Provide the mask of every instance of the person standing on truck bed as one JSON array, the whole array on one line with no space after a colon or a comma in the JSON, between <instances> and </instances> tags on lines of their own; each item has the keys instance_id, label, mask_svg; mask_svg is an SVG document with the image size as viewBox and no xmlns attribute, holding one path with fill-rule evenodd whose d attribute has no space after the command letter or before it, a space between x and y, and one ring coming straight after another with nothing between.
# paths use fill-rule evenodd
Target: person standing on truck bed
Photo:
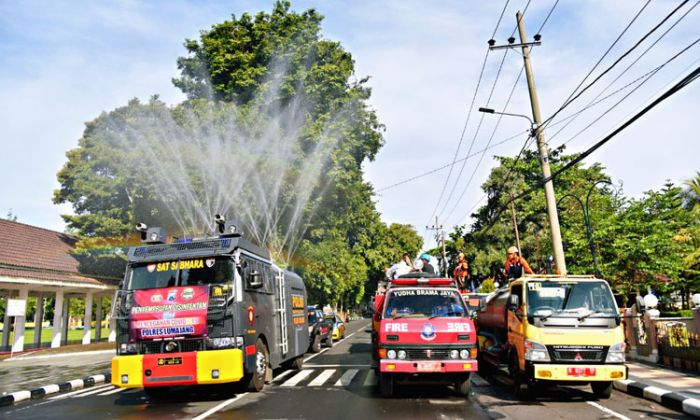
<instances>
[{"instance_id":1,"label":"person standing on truck bed","mask_svg":"<svg viewBox=\"0 0 700 420\"><path fill-rule=\"evenodd\" d=\"M425 253L420 256L420 260L422 260L423 264L422 268L421 269L422 272L432 274L436 274L435 271L434 267L430 264L430 255L426 253Z\"/></svg>"},{"instance_id":2,"label":"person standing on truck bed","mask_svg":"<svg viewBox=\"0 0 700 420\"><path fill-rule=\"evenodd\" d=\"M468 281L470 277L468 267L468 263L463 252L459 252L456 266L453 271L453 277L456 281L459 289L462 291L466 290L468 287Z\"/></svg>"},{"instance_id":3,"label":"person standing on truck bed","mask_svg":"<svg viewBox=\"0 0 700 420\"><path fill-rule=\"evenodd\" d=\"M519 255L519 249L513 246L507 249L507 258L505 263L504 270L505 274L508 279L512 279L521 277L525 273L530 274L534 274L533 271L525 259Z\"/></svg>"}]
</instances>

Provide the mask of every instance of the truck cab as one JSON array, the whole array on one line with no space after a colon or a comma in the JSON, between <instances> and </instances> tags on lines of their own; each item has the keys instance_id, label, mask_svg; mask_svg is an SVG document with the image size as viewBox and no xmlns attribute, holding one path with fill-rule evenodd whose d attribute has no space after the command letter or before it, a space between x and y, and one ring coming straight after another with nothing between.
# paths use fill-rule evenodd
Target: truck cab
<instances>
[{"instance_id":1,"label":"truck cab","mask_svg":"<svg viewBox=\"0 0 700 420\"><path fill-rule=\"evenodd\" d=\"M470 389L470 373L478 370L476 332L470 313L452 279L433 278L423 273L412 273L393 280L384 295L376 296L372 338L381 394L385 396L392 396L396 384L412 382L436 382L454 385L459 394L468 396Z\"/></svg>"},{"instance_id":2,"label":"truck cab","mask_svg":"<svg viewBox=\"0 0 700 420\"><path fill-rule=\"evenodd\" d=\"M526 275L492 294L477 319L482 367L493 366L503 369L514 379L517 393L527 394L539 383L590 383L594 394L599 398L609 398L612 388L612 381L626 379L624 334L621 326L619 312L607 281L590 276L558 276Z\"/></svg>"}]
</instances>

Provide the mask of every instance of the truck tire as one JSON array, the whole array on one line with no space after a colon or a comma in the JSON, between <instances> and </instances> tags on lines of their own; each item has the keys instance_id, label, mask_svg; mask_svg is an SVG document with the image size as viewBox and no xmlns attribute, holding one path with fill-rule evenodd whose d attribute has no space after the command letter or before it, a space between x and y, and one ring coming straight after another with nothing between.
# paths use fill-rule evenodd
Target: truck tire
<instances>
[{"instance_id":1,"label":"truck tire","mask_svg":"<svg viewBox=\"0 0 700 420\"><path fill-rule=\"evenodd\" d=\"M386 373L380 373L379 378L379 383L380 393L382 397L392 397L394 393L394 380L393 375Z\"/></svg>"},{"instance_id":2,"label":"truck tire","mask_svg":"<svg viewBox=\"0 0 700 420\"><path fill-rule=\"evenodd\" d=\"M591 382L591 386L593 393L597 398L602 399L606 399L610 398L613 389L613 385L611 381L605 381L603 382Z\"/></svg>"},{"instance_id":3,"label":"truck tire","mask_svg":"<svg viewBox=\"0 0 700 420\"><path fill-rule=\"evenodd\" d=\"M321 342L320 337L319 335L315 335L312 342L310 346L310 351L313 353L319 353L321 349Z\"/></svg>"},{"instance_id":4,"label":"truck tire","mask_svg":"<svg viewBox=\"0 0 700 420\"><path fill-rule=\"evenodd\" d=\"M266 346L262 340L258 339L256 343L256 350L254 371L250 377L247 386L247 390L251 392L259 392L264 388L265 380L268 375L269 365L269 353Z\"/></svg>"},{"instance_id":5,"label":"truck tire","mask_svg":"<svg viewBox=\"0 0 700 420\"><path fill-rule=\"evenodd\" d=\"M468 397L470 393L471 383L470 373L468 373L455 381L455 388L458 394L465 397Z\"/></svg>"},{"instance_id":6,"label":"truck tire","mask_svg":"<svg viewBox=\"0 0 700 420\"><path fill-rule=\"evenodd\" d=\"M303 355L301 356L299 356L293 360L291 364L291 368L295 370L301 370L303 366L304 359Z\"/></svg>"}]
</instances>

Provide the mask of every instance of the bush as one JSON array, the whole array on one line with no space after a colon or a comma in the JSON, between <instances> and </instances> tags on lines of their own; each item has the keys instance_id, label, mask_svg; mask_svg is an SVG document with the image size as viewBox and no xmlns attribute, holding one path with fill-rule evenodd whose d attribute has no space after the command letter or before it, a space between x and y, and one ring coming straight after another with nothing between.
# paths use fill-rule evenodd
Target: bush
<instances>
[{"instance_id":1,"label":"bush","mask_svg":"<svg viewBox=\"0 0 700 420\"><path fill-rule=\"evenodd\" d=\"M679 317L692 318L693 316L693 311L691 310L680 310L678 311L665 311L661 313L661 317Z\"/></svg>"}]
</instances>

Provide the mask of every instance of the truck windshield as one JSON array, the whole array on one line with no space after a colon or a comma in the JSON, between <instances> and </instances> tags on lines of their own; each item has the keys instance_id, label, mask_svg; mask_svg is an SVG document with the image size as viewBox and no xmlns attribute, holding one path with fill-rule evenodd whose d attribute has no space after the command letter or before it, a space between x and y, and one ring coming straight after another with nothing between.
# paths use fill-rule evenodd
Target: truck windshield
<instances>
[{"instance_id":1,"label":"truck windshield","mask_svg":"<svg viewBox=\"0 0 700 420\"><path fill-rule=\"evenodd\" d=\"M539 317L591 317L611 317L616 316L616 309L612 294L607 283L602 281L594 282L535 282L527 282L527 293L528 315Z\"/></svg>"},{"instance_id":2,"label":"truck windshield","mask_svg":"<svg viewBox=\"0 0 700 420\"><path fill-rule=\"evenodd\" d=\"M455 291L451 290L419 289L404 289L402 290L395 290L388 295L384 313L384 318L415 317L458 317L463 316L466 312L460 295Z\"/></svg>"},{"instance_id":3,"label":"truck windshield","mask_svg":"<svg viewBox=\"0 0 700 420\"><path fill-rule=\"evenodd\" d=\"M127 288L133 290L181 286L225 283L233 280L233 264L231 259L227 257L218 257L214 258L184 259L134 265L130 267Z\"/></svg>"}]
</instances>

